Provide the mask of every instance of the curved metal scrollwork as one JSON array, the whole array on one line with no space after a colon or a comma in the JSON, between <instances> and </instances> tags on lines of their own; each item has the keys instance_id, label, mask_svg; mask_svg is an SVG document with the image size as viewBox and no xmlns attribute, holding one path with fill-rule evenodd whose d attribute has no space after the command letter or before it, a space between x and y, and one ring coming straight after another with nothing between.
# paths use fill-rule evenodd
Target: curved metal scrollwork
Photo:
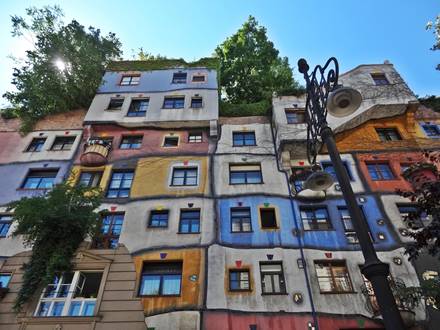
<instances>
[{"instance_id":1,"label":"curved metal scrollwork","mask_svg":"<svg viewBox=\"0 0 440 330\"><path fill-rule=\"evenodd\" d=\"M327 126L327 101L329 93L338 86L339 66L336 58L332 57L323 66L317 65L309 76L309 67L305 59L300 59L298 62L299 72L303 74L306 84L307 95L305 111L306 112L307 132L307 153L309 164L315 164L317 155L321 146L321 143L319 138L323 128Z\"/></svg>"}]
</instances>

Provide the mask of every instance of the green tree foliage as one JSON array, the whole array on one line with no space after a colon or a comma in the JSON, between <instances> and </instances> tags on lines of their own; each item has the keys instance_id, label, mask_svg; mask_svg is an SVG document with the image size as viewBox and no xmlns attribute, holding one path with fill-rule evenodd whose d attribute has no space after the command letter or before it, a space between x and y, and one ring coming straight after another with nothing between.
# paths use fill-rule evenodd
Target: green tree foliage
<instances>
[{"instance_id":1,"label":"green tree foliage","mask_svg":"<svg viewBox=\"0 0 440 330\"><path fill-rule=\"evenodd\" d=\"M419 102L423 105L437 112L440 112L440 96L431 95L431 96L428 95L422 98L419 98Z\"/></svg>"},{"instance_id":2,"label":"green tree foliage","mask_svg":"<svg viewBox=\"0 0 440 330\"><path fill-rule=\"evenodd\" d=\"M260 26L254 17L250 16L248 19L236 33L229 37L220 45L216 48L215 52L220 61L220 84L226 94L228 101L235 103L251 103L271 98L273 92L284 94L299 93L303 91L299 85L293 78L292 71L289 65L287 57L280 57L279 52L274 46L272 42L268 40L265 27Z\"/></svg>"},{"instance_id":3,"label":"green tree foliage","mask_svg":"<svg viewBox=\"0 0 440 330\"><path fill-rule=\"evenodd\" d=\"M147 61L156 60L166 60L167 58L168 57L159 54L155 55L146 51L145 52L141 46L138 51L136 56L133 56L135 60Z\"/></svg>"},{"instance_id":4,"label":"green tree foliage","mask_svg":"<svg viewBox=\"0 0 440 330\"><path fill-rule=\"evenodd\" d=\"M103 37L100 30L93 27L86 29L74 19L68 25L62 22L63 13L58 6L47 6L39 9L33 7L26 10L27 18L12 15L12 36L17 37L29 37L34 41L33 49L27 51L24 60L15 59L16 65L11 83L16 86L16 91L5 92L4 97L17 109L17 114L23 121L24 125L23 130L29 130L37 120L47 115L71 110L77 108L88 107L101 81L105 67L110 60L119 58L122 53L120 49L121 44L112 32Z\"/></svg>"},{"instance_id":5,"label":"green tree foliage","mask_svg":"<svg viewBox=\"0 0 440 330\"><path fill-rule=\"evenodd\" d=\"M435 42L431 49L431 50L435 51L436 50L440 50L440 15L438 15L435 20L434 22L430 21L427 23L426 28L428 30L432 30L432 31L435 36ZM438 64L436 68L438 70L440 70L440 64Z\"/></svg>"},{"instance_id":6,"label":"green tree foliage","mask_svg":"<svg viewBox=\"0 0 440 330\"><path fill-rule=\"evenodd\" d=\"M25 244L32 247L32 254L29 262L24 265L23 284L15 301L14 310L19 311L24 303L38 290L50 283L56 274L68 271L72 268L71 260L75 252L87 236L96 234L100 223L97 209L101 202L101 192L96 189L92 189L82 186L71 186L67 182L56 186L44 196L26 198L10 203L9 207L13 212L13 220L17 225L13 235L22 235Z\"/></svg>"}]
</instances>

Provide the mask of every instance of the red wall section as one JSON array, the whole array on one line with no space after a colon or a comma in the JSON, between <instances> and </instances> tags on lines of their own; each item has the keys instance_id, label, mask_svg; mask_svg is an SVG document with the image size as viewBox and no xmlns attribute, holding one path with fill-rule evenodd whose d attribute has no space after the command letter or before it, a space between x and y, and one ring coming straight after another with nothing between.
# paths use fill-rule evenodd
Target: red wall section
<instances>
[{"instance_id":1,"label":"red wall section","mask_svg":"<svg viewBox=\"0 0 440 330\"><path fill-rule=\"evenodd\" d=\"M308 330L307 324L312 321L311 315L303 315L281 314L275 315L230 313L224 312L205 312L203 315L203 330L249 330L251 324L257 325L257 330ZM319 316L319 330L326 330L353 329L384 329L380 324L361 317L342 318L325 316Z\"/></svg>"},{"instance_id":2,"label":"red wall section","mask_svg":"<svg viewBox=\"0 0 440 330\"><path fill-rule=\"evenodd\" d=\"M356 155L359 162L359 166L362 173L372 191L378 191L395 192L396 189L406 190L410 190L411 188L410 184L401 177L401 164L407 165L422 160L422 154L417 152L393 152L391 153L365 154L360 154ZM395 178L391 180L372 181L366 165L369 162L382 162L386 163L390 166Z\"/></svg>"},{"instance_id":3,"label":"red wall section","mask_svg":"<svg viewBox=\"0 0 440 330\"><path fill-rule=\"evenodd\" d=\"M108 158L109 162L131 157L164 154L176 155L188 153L195 154L204 154L208 153L208 133L207 129L192 129L180 130L182 129L170 130L140 129L130 129L112 125L101 125L89 127L85 129L81 146L76 161L78 163L83 150L85 141L90 137L113 137L113 147ZM143 135L142 146L138 149L120 149L119 147L121 142L122 136L128 136L131 135ZM166 148L162 147L164 137L169 135L174 132L174 136L179 136L179 147ZM190 132L202 132L202 143L188 143L188 136Z\"/></svg>"}]
</instances>

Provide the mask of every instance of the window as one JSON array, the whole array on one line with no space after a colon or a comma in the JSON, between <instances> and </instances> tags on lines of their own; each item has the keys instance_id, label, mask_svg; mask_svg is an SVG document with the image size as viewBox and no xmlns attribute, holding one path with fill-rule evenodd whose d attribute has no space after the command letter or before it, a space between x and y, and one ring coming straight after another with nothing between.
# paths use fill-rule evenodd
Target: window
<instances>
[{"instance_id":1,"label":"window","mask_svg":"<svg viewBox=\"0 0 440 330\"><path fill-rule=\"evenodd\" d=\"M31 142L28 147L27 146L26 152L39 152L41 151L46 140L46 138L33 138Z\"/></svg>"},{"instance_id":2,"label":"window","mask_svg":"<svg viewBox=\"0 0 440 330\"><path fill-rule=\"evenodd\" d=\"M28 174L23 184L22 189L50 189L53 187L58 170L56 169L51 170L49 169L31 169Z\"/></svg>"},{"instance_id":3,"label":"window","mask_svg":"<svg viewBox=\"0 0 440 330\"><path fill-rule=\"evenodd\" d=\"M262 183L262 177L261 168L260 164L256 164L252 165L248 164L244 165L230 165L230 184L257 184Z\"/></svg>"},{"instance_id":4,"label":"window","mask_svg":"<svg viewBox=\"0 0 440 330\"><path fill-rule=\"evenodd\" d=\"M124 100L124 98L111 98L109 104L107 108L107 110L121 110Z\"/></svg>"},{"instance_id":5,"label":"window","mask_svg":"<svg viewBox=\"0 0 440 330\"><path fill-rule=\"evenodd\" d=\"M75 140L75 137L73 136L71 137L56 137L51 149L52 151L71 150L72 147Z\"/></svg>"},{"instance_id":6,"label":"window","mask_svg":"<svg viewBox=\"0 0 440 330\"><path fill-rule=\"evenodd\" d=\"M191 143L201 143L203 141L202 137L202 133L200 132L192 132L194 133L189 133L188 138L188 142Z\"/></svg>"},{"instance_id":7,"label":"window","mask_svg":"<svg viewBox=\"0 0 440 330\"><path fill-rule=\"evenodd\" d=\"M154 210L150 212L149 227L160 227L164 228L168 227L169 210Z\"/></svg>"},{"instance_id":8,"label":"window","mask_svg":"<svg viewBox=\"0 0 440 330\"><path fill-rule=\"evenodd\" d=\"M260 270L262 290L262 294L281 294L286 293L285 281L282 267L282 263L278 262L268 263L264 262L260 262Z\"/></svg>"},{"instance_id":9,"label":"window","mask_svg":"<svg viewBox=\"0 0 440 330\"><path fill-rule=\"evenodd\" d=\"M0 273L0 288L4 288L8 287L9 282L11 278L11 274L9 273Z\"/></svg>"},{"instance_id":10,"label":"window","mask_svg":"<svg viewBox=\"0 0 440 330\"><path fill-rule=\"evenodd\" d=\"M377 85L388 85L389 83L388 79L386 78L385 74L381 73L371 73L371 76L376 86Z\"/></svg>"},{"instance_id":11,"label":"window","mask_svg":"<svg viewBox=\"0 0 440 330\"><path fill-rule=\"evenodd\" d=\"M180 295L182 275L182 262L145 262L143 265L139 294L141 296L171 296Z\"/></svg>"},{"instance_id":12,"label":"window","mask_svg":"<svg viewBox=\"0 0 440 330\"><path fill-rule=\"evenodd\" d=\"M12 223L12 216L10 215L0 215L0 238L2 237L6 237Z\"/></svg>"},{"instance_id":13,"label":"window","mask_svg":"<svg viewBox=\"0 0 440 330\"><path fill-rule=\"evenodd\" d=\"M424 222L426 222L428 218L427 214L424 212L421 213L420 210L417 205L413 205L409 204L410 205L398 205L399 212L403 221L407 222L408 226L412 229L416 230L424 227L425 226Z\"/></svg>"},{"instance_id":14,"label":"window","mask_svg":"<svg viewBox=\"0 0 440 330\"><path fill-rule=\"evenodd\" d=\"M174 73L173 76L172 83L175 84L185 84L187 79L187 73L185 72L176 72L178 73Z\"/></svg>"},{"instance_id":15,"label":"window","mask_svg":"<svg viewBox=\"0 0 440 330\"><path fill-rule=\"evenodd\" d=\"M168 136L164 138L163 148L164 147L177 147L178 145L179 137L170 137Z\"/></svg>"},{"instance_id":16,"label":"window","mask_svg":"<svg viewBox=\"0 0 440 330\"><path fill-rule=\"evenodd\" d=\"M129 117L144 117L146 114L149 104L149 99L134 99L133 101L132 99L127 115Z\"/></svg>"},{"instance_id":17,"label":"window","mask_svg":"<svg viewBox=\"0 0 440 330\"><path fill-rule=\"evenodd\" d=\"M304 188L304 183L311 174L312 172L310 168L308 167L292 167L291 169L292 173L292 177L294 187L296 192L301 192Z\"/></svg>"},{"instance_id":18,"label":"window","mask_svg":"<svg viewBox=\"0 0 440 330\"><path fill-rule=\"evenodd\" d=\"M124 213L110 213L104 215L102 219L101 232L99 236L95 238L94 243L94 247L100 249L114 249L118 247L119 239L124 219Z\"/></svg>"},{"instance_id":19,"label":"window","mask_svg":"<svg viewBox=\"0 0 440 330\"><path fill-rule=\"evenodd\" d=\"M385 142L389 141L393 141L402 140L400 135L399 134L397 129L395 128L376 128L376 131L381 141Z\"/></svg>"},{"instance_id":20,"label":"window","mask_svg":"<svg viewBox=\"0 0 440 330\"><path fill-rule=\"evenodd\" d=\"M304 110L296 109L285 109L285 113L287 122L289 124L298 124L305 123L305 112Z\"/></svg>"},{"instance_id":21,"label":"window","mask_svg":"<svg viewBox=\"0 0 440 330\"><path fill-rule=\"evenodd\" d=\"M164 100L163 108L166 109L173 109L184 108L184 97L165 97Z\"/></svg>"},{"instance_id":22,"label":"window","mask_svg":"<svg viewBox=\"0 0 440 330\"><path fill-rule=\"evenodd\" d=\"M143 136L123 136L121 141L120 148L121 149L137 149L141 147Z\"/></svg>"},{"instance_id":23,"label":"window","mask_svg":"<svg viewBox=\"0 0 440 330\"><path fill-rule=\"evenodd\" d=\"M359 241L354 228L351 217L347 208L345 207L338 207L338 209L345 233L348 243L353 244L357 244L360 242ZM368 224L362 209L361 207L361 212L364 222ZM370 229L369 231L370 238L374 243L374 236L372 235Z\"/></svg>"},{"instance_id":24,"label":"window","mask_svg":"<svg viewBox=\"0 0 440 330\"><path fill-rule=\"evenodd\" d=\"M234 147L247 146L254 146L256 145L256 141L255 134L254 132L233 132L233 145Z\"/></svg>"},{"instance_id":25,"label":"window","mask_svg":"<svg viewBox=\"0 0 440 330\"><path fill-rule=\"evenodd\" d=\"M232 269L230 270L229 271L229 291L250 291L250 277L249 270L247 269Z\"/></svg>"},{"instance_id":26,"label":"window","mask_svg":"<svg viewBox=\"0 0 440 330\"><path fill-rule=\"evenodd\" d=\"M251 222L251 217L250 208L231 208L231 232L250 232L252 231Z\"/></svg>"},{"instance_id":27,"label":"window","mask_svg":"<svg viewBox=\"0 0 440 330\"><path fill-rule=\"evenodd\" d=\"M98 295L102 277L102 272L87 272L77 271L63 274L55 277L51 284L46 287L41 296L34 316L44 317L63 316L93 316L95 312L96 298Z\"/></svg>"},{"instance_id":28,"label":"window","mask_svg":"<svg viewBox=\"0 0 440 330\"><path fill-rule=\"evenodd\" d=\"M329 218L328 212L326 207L316 207L312 208L308 207L301 207L300 212L304 230L333 230L331 222Z\"/></svg>"},{"instance_id":29,"label":"window","mask_svg":"<svg viewBox=\"0 0 440 330\"><path fill-rule=\"evenodd\" d=\"M112 175L109 187L107 193L107 198L125 198L129 197L130 190L133 178L133 171L114 171Z\"/></svg>"},{"instance_id":30,"label":"window","mask_svg":"<svg viewBox=\"0 0 440 330\"><path fill-rule=\"evenodd\" d=\"M196 74L192 76L192 82L205 82L206 80L206 76L202 74Z\"/></svg>"},{"instance_id":31,"label":"window","mask_svg":"<svg viewBox=\"0 0 440 330\"><path fill-rule=\"evenodd\" d=\"M191 108L202 108L203 106L202 98L200 97L192 97L191 100Z\"/></svg>"},{"instance_id":32,"label":"window","mask_svg":"<svg viewBox=\"0 0 440 330\"><path fill-rule=\"evenodd\" d=\"M367 168L371 178L373 181L386 180L393 180L394 176L388 163L367 163Z\"/></svg>"},{"instance_id":33,"label":"window","mask_svg":"<svg viewBox=\"0 0 440 330\"><path fill-rule=\"evenodd\" d=\"M127 85L138 85L140 80L140 75L124 75L121 80L120 85L126 86Z\"/></svg>"},{"instance_id":34,"label":"window","mask_svg":"<svg viewBox=\"0 0 440 330\"><path fill-rule=\"evenodd\" d=\"M181 210L180 217L179 229L179 233L199 233L200 231L200 210Z\"/></svg>"},{"instance_id":35,"label":"window","mask_svg":"<svg viewBox=\"0 0 440 330\"><path fill-rule=\"evenodd\" d=\"M438 126L437 125L429 124L423 124L422 127L424 129L425 133L428 137L440 137L440 130Z\"/></svg>"},{"instance_id":36,"label":"window","mask_svg":"<svg viewBox=\"0 0 440 330\"><path fill-rule=\"evenodd\" d=\"M81 185L92 188L98 187L101 180L102 174L102 172L82 172L79 179L78 184Z\"/></svg>"},{"instance_id":37,"label":"window","mask_svg":"<svg viewBox=\"0 0 440 330\"><path fill-rule=\"evenodd\" d=\"M190 167L186 168L173 168L171 184L171 186L196 186L198 183L198 171L197 167Z\"/></svg>"},{"instance_id":38,"label":"window","mask_svg":"<svg viewBox=\"0 0 440 330\"><path fill-rule=\"evenodd\" d=\"M277 223L276 217L276 213L274 208L260 208L260 213L261 225L262 229L274 229L278 228Z\"/></svg>"},{"instance_id":39,"label":"window","mask_svg":"<svg viewBox=\"0 0 440 330\"><path fill-rule=\"evenodd\" d=\"M326 261L314 261L315 268L321 293L337 293L352 292L353 290L348 271L345 261Z\"/></svg>"},{"instance_id":40,"label":"window","mask_svg":"<svg viewBox=\"0 0 440 330\"><path fill-rule=\"evenodd\" d=\"M328 162L322 162L322 164L321 164L324 171L331 175L334 181L337 182L338 180L337 178L335 169L332 163ZM343 166L345 167L345 171L346 170L350 180L353 180L350 172L348 169L347 165L344 161Z\"/></svg>"}]
</instances>

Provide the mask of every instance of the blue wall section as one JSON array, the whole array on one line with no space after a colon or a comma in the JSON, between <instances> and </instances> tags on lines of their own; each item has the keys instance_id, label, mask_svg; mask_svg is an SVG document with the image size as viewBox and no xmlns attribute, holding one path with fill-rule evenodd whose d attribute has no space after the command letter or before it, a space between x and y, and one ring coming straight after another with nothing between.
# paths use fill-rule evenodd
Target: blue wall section
<instances>
[{"instance_id":1,"label":"blue wall section","mask_svg":"<svg viewBox=\"0 0 440 330\"><path fill-rule=\"evenodd\" d=\"M193 68L195 69L183 69L165 70L147 71L141 72L140 81L138 85L130 86L121 86L119 85L122 75L127 72L105 72L102 85L99 88L97 93L138 92L162 92L172 90L195 89L217 89L217 74L215 70L201 69ZM173 72L183 72L187 72L187 84L172 84ZM192 74L200 72L207 75L206 83L191 83Z\"/></svg>"},{"instance_id":2,"label":"blue wall section","mask_svg":"<svg viewBox=\"0 0 440 330\"><path fill-rule=\"evenodd\" d=\"M47 162L41 162L25 163L4 165L0 166L0 178L2 178L2 187L0 190L0 205L4 205L14 200L18 200L24 197L30 197L44 193L44 190L38 190L20 189L24 181L26 176L30 169L52 169L59 168L56 179L56 183L62 182L70 165L70 161L49 161Z\"/></svg>"},{"instance_id":3,"label":"blue wall section","mask_svg":"<svg viewBox=\"0 0 440 330\"><path fill-rule=\"evenodd\" d=\"M303 246L310 248L314 248L334 250L360 250L359 244L351 244L347 242L343 226L337 206L345 206L343 199L338 199L328 200L322 203L310 204L302 203L294 200L294 217L289 199L275 197L255 196L250 197L244 197L224 199L218 201L219 205L220 219L220 243L231 246L266 247L273 247L277 246L288 247L299 247L298 237L293 234L293 229L298 228L302 230L302 222L300 216L299 205L316 206L326 206L331 220L333 229L328 231L303 231ZM388 226L387 221L382 225L377 225L377 220L384 218L379 210L375 200L372 196L365 196L366 201L361 204L366 218L369 224L372 234L375 238L375 247L380 250L386 250L396 248L398 245ZM234 207L249 207L251 210L252 232L244 233L232 233L231 228L230 209ZM271 207L277 208L281 219L279 219L280 228L277 230L262 230L259 223L258 207L264 207L264 203L269 203ZM385 240L381 241L376 238L379 232L385 234ZM295 218L296 220L299 227L295 226ZM241 201L241 206L237 203Z\"/></svg>"}]
</instances>

